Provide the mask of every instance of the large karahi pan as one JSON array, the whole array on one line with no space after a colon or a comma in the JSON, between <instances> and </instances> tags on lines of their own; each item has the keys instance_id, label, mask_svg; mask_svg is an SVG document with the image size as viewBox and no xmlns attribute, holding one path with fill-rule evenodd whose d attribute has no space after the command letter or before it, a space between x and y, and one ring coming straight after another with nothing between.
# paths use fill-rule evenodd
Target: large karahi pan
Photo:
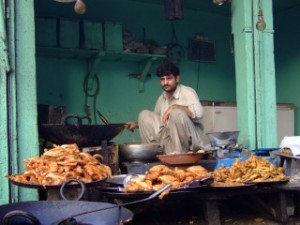
<instances>
[{"instance_id":1,"label":"large karahi pan","mask_svg":"<svg viewBox=\"0 0 300 225\"><path fill-rule=\"evenodd\" d=\"M133 213L129 210L123 207L119 207L114 204L102 202L76 201L75 203L71 200L58 200L54 201L30 201L4 205L0 206L0 219L3 225L27 225L31 224L38 225L48 225L59 224L59 222L76 214L97 209L100 211L76 217L76 220L80 221L80 224L101 225L110 225L114 224L117 225L131 221L133 217Z\"/></svg>"},{"instance_id":2,"label":"large karahi pan","mask_svg":"<svg viewBox=\"0 0 300 225\"><path fill-rule=\"evenodd\" d=\"M2 225L68 225L72 224L105 225L117 225L129 222L133 219L133 213L124 206L145 202L155 198L163 192L172 186L169 184L160 189L150 196L146 198L118 205L116 204L102 202L80 201L65 200L43 201L30 201L4 205L0 206L0 221ZM66 185L62 185L60 192L63 197L63 189ZM71 181L67 181L63 184L66 184ZM76 181L82 185L83 185L80 181ZM84 191L83 187L82 191Z\"/></svg>"},{"instance_id":3,"label":"large karahi pan","mask_svg":"<svg viewBox=\"0 0 300 225\"><path fill-rule=\"evenodd\" d=\"M125 123L121 123L104 125L91 125L91 122L89 118L85 118L74 115L66 115L62 120L62 124L43 124L39 125L39 134L46 140L60 145L65 144L71 144L76 143L80 147L100 146L103 140L108 142L119 134L125 129L126 125ZM88 124L83 124L83 119L88 119ZM71 119L76 121L72 123L68 122Z\"/></svg>"}]
</instances>

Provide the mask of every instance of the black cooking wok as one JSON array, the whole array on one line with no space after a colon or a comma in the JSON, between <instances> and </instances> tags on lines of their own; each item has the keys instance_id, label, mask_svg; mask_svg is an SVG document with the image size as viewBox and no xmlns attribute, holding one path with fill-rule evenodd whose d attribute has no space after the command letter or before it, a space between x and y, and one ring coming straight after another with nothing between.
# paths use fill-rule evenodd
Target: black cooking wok
<instances>
[{"instance_id":1,"label":"black cooking wok","mask_svg":"<svg viewBox=\"0 0 300 225\"><path fill-rule=\"evenodd\" d=\"M62 124L43 124L39 125L39 133L44 139L60 145L65 144L71 144L76 143L80 147L96 146L100 146L103 140L109 141L123 131L126 125L125 123L102 125L91 125L91 120L87 117L78 117L80 116L70 114L65 116L62 120ZM88 124L83 124L84 119L88 119ZM73 122L71 123L71 119Z\"/></svg>"},{"instance_id":2,"label":"black cooking wok","mask_svg":"<svg viewBox=\"0 0 300 225\"><path fill-rule=\"evenodd\" d=\"M52 201L30 201L4 205L0 206L0 219L2 225L116 225L125 223L131 221L134 214L123 206L144 202L153 199L172 186L168 184L150 196L146 198L118 205L110 203L81 201L60 200ZM70 181L66 181L59 192L63 195L63 187ZM80 181L77 181L81 184L84 186ZM83 187L82 191L84 191Z\"/></svg>"},{"instance_id":3,"label":"black cooking wok","mask_svg":"<svg viewBox=\"0 0 300 225\"><path fill-rule=\"evenodd\" d=\"M49 225L57 224L58 222L63 220L76 214L97 209L103 209L103 210L90 214L86 214L76 217L76 219L80 224L99 225L111 225L123 223L131 221L133 217L133 213L129 210L123 207L118 207L114 204L101 202L75 201L67 200L58 200L56 201L34 201L22 202L0 206L0 219L3 225L7 224L20 225L34 224ZM35 223L31 223L30 221L35 221Z\"/></svg>"}]
</instances>

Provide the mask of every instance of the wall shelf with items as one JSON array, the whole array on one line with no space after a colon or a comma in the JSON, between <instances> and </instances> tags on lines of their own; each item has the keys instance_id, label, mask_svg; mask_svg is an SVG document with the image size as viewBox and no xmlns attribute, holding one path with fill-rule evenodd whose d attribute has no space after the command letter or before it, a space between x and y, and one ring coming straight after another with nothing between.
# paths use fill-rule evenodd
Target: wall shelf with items
<instances>
[{"instance_id":1,"label":"wall shelf with items","mask_svg":"<svg viewBox=\"0 0 300 225\"><path fill-rule=\"evenodd\" d=\"M167 55L137 53L129 52L116 52L100 50L71 49L50 47L44 47L36 46L36 56L48 57L65 58L69 59L90 60L92 64L91 69L89 72L92 73L97 70L98 66L101 61L122 62L129 62L141 64L144 64L144 68L138 77L135 77L140 81L139 87L139 91L142 92L144 91L144 84L148 73L152 65L152 63L158 60L165 59Z\"/></svg>"},{"instance_id":2,"label":"wall shelf with items","mask_svg":"<svg viewBox=\"0 0 300 225\"><path fill-rule=\"evenodd\" d=\"M107 61L132 62L139 63L149 59L156 60L162 59L166 58L166 55L152 54L137 53L129 52L118 52L99 50L95 50L73 49L60 48L48 47L40 47L38 46L36 50L37 56L52 57L66 58L73 59L93 59L94 57L98 57L102 59L100 60Z\"/></svg>"}]
</instances>

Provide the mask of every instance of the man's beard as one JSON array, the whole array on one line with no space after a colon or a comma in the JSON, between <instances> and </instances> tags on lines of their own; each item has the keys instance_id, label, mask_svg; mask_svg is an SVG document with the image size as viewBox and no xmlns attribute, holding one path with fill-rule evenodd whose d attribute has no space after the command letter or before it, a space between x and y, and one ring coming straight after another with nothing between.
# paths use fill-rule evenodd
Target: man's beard
<instances>
[{"instance_id":1,"label":"man's beard","mask_svg":"<svg viewBox=\"0 0 300 225\"><path fill-rule=\"evenodd\" d=\"M175 91L177 86L177 85L173 87L169 86L170 85L165 85L164 87L163 85L163 90L168 93L171 93Z\"/></svg>"}]
</instances>

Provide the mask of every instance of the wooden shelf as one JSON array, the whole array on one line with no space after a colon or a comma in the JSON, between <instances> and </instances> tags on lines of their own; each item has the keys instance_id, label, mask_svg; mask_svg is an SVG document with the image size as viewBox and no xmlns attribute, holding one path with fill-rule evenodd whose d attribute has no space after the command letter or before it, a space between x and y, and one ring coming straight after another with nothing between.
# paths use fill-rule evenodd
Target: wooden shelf
<instances>
[{"instance_id":1,"label":"wooden shelf","mask_svg":"<svg viewBox=\"0 0 300 225\"><path fill-rule=\"evenodd\" d=\"M139 81L139 93L144 91L145 80L147 79L147 75L153 63L158 60L166 58L166 55L152 54L146 54L127 52L115 52L99 50L94 50L72 49L61 48L47 47L36 47L36 55L38 56L58 58L78 59L91 61L92 65L89 72L91 74L97 73L98 67L102 61L119 62L130 62L135 63L144 64L144 68L141 72L141 75L137 78Z\"/></svg>"},{"instance_id":2,"label":"wooden shelf","mask_svg":"<svg viewBox=\"0 0 300 225\"><path fill-rule=\"evenodd\" d=\"M136 63L143 62L150 59L155 60L166 58L166 55L152 54L147 54L127 52L115 52L99 50L94 50L72 49L61 48L43 47L38 47L37 46L36 51L37 56L54 57L64 58L77 59L85 59L89 60L94 59L97 57L101 58L101 61L105 61L134 62Z\"/></svg>"}]
</instances>

